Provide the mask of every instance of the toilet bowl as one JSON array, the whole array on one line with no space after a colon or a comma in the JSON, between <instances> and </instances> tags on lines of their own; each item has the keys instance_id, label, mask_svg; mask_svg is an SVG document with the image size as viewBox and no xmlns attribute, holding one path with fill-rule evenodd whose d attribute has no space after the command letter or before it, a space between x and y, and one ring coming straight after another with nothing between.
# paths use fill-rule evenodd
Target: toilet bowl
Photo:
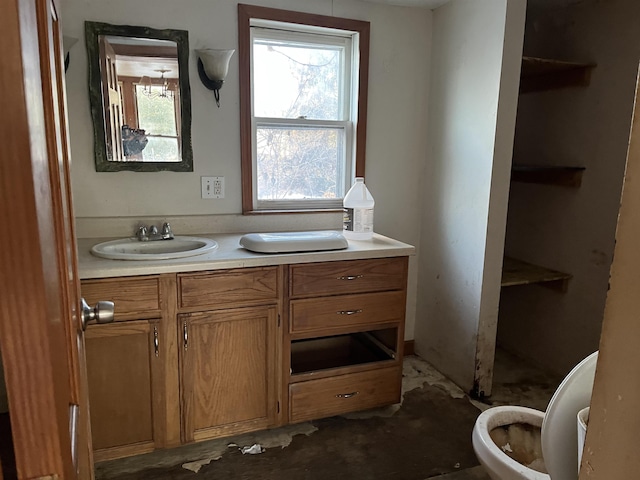
<instances>
[{"instance_id":1,"label":"toilet bowl","mask_svg":"<svg viewBox=\"0 0 640 480\"><path fill-rule=\"evenodd\" d=\"M503 406L490 408L479 415L474 427L472 437L473 447L478 459L493 480L576 480L578 476L577 460L578 456L578 441L576 423L577 413L590 404L598 352L594 352L577 365L565 378L554 394L545 412L519 406ZM499 446L491 435L492 430L504 437ZM510 426L521 424L513 430L518 434L511 435ZM500 431L504 430L509 432L506 437ZM539 446L532 447L536 441L540 442ZM524 455L517 454L525 451ZM540 428L539 438L537 432Z\"/></svg>"},{"instance_id":2,"label":"toilet bowl","mask_svg":"<svg viewBox=\"0 0 640 480\"><path fill-rule=\"evenodd\" d=\"M491 436L491 432L501 427L520 424L530 426L537 429L541 429L544 418L544 412L526 407L512 406L501 406L487 409L477 418L472 435L473 448L480 462L493 480L550 480L549 474L534 469L508 455L507 451L519 451L527 449L527 446L513 444L515 439L510 438L508 445L498 445ZM536 466L543 462L541 450L538 455ZM521 443L527 443L521 437Z\"/></svg>"}]
</instances>

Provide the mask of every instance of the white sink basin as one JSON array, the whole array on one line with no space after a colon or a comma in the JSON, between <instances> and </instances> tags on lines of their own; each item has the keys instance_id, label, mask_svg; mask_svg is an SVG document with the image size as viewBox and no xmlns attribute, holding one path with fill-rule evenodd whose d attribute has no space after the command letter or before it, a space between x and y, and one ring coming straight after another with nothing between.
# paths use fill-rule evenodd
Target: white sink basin
<instances>
[{"instance_id":1,"label":"white sink basin","mask_svg":"<svg viewBox=\"0 0 640 480\"><path fill-rule=\"evenodd\" d=\"M91 253L96 256L109 259L120 260L163 260L189 257L211 252L217 248L218 244L213 240L199 237L177 236L170 240L162 240L141 242L135 238L129 238L109 241L94 245L91 249Z\"/></svg>"}]
</instances>

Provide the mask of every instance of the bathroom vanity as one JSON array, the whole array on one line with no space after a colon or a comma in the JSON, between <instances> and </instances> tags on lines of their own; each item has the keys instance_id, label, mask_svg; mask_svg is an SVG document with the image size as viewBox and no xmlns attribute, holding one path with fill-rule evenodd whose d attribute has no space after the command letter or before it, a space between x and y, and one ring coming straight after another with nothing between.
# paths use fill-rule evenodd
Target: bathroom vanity
<instances>
[{"instance_id":1,"label":"bathroom vanity","mask_svg":"<svg viewBox=\"0 0 640 480\"><path fill-rule=\"evenodd\" d=\"M87 369L95 460L101 461L207 439L305 421L396 403L400 400L408 259L414 252L414 247L377 234L372 241L351 242L346 250L305 253L259 254L245 250L238 245L240 235L212 235L220 247L212 253L181 259L158 261L115 261L93 257L88 251L99 239L79 239L79 270L82 281L82 294L90 305L102 299L115 301L115 323L89 326L86 333Z\"/></svg>"}]
</instances>

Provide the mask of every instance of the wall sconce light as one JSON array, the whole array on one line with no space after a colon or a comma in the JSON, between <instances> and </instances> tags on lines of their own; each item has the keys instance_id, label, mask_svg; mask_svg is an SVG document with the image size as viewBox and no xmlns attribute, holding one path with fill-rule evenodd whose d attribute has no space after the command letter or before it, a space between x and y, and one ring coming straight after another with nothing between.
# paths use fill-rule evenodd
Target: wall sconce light
<instances>
[{"instance_id":1,"label":"wall sconce light","mask_svg":"<svg viewBox=\"0 0 640 480\"><path fill-rule=\"evenodd\" d=\"M198 55L198 70L201 81L208 89L213 90L217 106L220 107L219 95L219 91L223 84L228 72L229 62L235 50L201 49L195 51Z\"/></svg>"},{"instance_id":2,"label":"wall sconce light","mask_svg":"<svg viewBox=\"0 0 640 480\"><path fill-rule=\"evenodd\" d=\"M70 59L70 55L69 53L71 48L78 42L78 38L67 36L63 36L63 41L64 61L65 73L69 66Z\"/></svg>"}]
</instances>

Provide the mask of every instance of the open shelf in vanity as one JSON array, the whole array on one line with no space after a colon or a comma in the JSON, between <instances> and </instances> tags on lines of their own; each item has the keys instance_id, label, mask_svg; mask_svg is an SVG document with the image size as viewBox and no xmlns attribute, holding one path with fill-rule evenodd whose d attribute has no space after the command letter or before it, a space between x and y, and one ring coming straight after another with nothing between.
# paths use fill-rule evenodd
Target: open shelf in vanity
<instances>
[{"instance_id":1,"label":"open shelf in vanity","mask_svg":"<svg viewBox=\"0 0 640 480\"><path fill-rule=\"evenodd\" d=\"M397 328L383 330L371 331L291 341L291 373L292 381L302 378L308 374L312 374L317 379L317 372L346 367L375 364L396 359L396 350L395 339L397 335Z\"/></svg>"}]
</instances>

